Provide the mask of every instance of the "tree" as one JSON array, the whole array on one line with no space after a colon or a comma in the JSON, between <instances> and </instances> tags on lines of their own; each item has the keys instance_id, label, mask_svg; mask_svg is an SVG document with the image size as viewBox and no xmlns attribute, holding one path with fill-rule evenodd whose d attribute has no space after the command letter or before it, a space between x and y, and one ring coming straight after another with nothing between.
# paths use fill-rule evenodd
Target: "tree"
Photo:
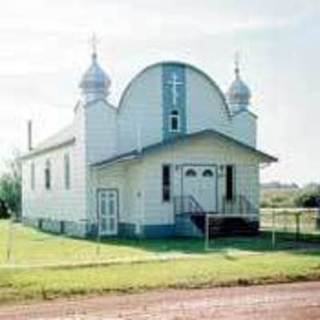
<instances>
[{"instance_id":1,"label":"tree","mask_svg":"<svg viewBox=\"0 0 320 320\"><path fill-rule=\"evenodd\" d=\"M15 151L11 159L5 161L5 170L0 177L0 199L5 202L8 209L13 212L16 218L19 218L21 214L21 164L19 160L19 152Z\"/></svg>"},{"instance_id":2,"label":"tree","mask_svg":"<svg viewBox=\"0 0 320 320\"><path fill-rule=\"evenodd\" d=\"M296 206L301 207L315 208L320 206L320 185L316 185L311 187L310 186L305 188L296 198L295 201Z\"/></svg>"}]
</instances>

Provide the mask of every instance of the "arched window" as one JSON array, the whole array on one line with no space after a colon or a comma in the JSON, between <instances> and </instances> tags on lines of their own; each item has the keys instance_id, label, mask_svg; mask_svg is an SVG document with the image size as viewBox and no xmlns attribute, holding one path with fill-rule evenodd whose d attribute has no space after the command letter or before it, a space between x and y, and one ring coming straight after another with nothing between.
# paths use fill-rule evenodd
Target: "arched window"
<instances>
[{"instance_id":1,"label":"arched window","mask_svg":"<svg viewBox=\"0 0 320 320\"><path fill-rule=\"evenodd\" d=\"M185 174L186 177L196 177L197 174L196 173L194 169L188 169Z\"/></svg>"},{"instance_id":2,"label":"arched window","mask_svg":"<svg viewBox=\"0 0 320 320\"><path fill-rule=\"evenodd\" d=\"M51 165L50 160L47 160L45 166L45 187L47 190L51 189Z\"/></svg>"},{"instance_id":3,"label":"arched window","mask_svg":"<svg viewBox=\"0 0 320 320\"><path fill-rule=\"evenodd\" d=\"M180 129L180 119L179 112L176 110L172 110L169 117L170 129L171 132L178 132Z\"/></svg>"},{"instance_id":4,"label":"arched window","mask_svg":"<svg viewBox=\"0 0 320 320\"><path fill-rule=\"evenodd\" d=\"M204 176L202 177L213 177L213 173L212 170L208 169L204 170L204 171L202 175Z\"/></svg>"}]
</instances>

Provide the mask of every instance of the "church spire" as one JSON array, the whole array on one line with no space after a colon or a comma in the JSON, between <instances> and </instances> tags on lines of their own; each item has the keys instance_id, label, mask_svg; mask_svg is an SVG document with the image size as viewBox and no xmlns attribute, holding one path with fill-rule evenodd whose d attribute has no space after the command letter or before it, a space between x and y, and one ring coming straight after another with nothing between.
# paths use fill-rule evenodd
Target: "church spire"
<instances>
[{"instance_id":1,"label":"church spire","mask_svg":"<svg viewBox=\"0 0 320 320\"><path fill-rule=\"evenodd\" d=\"M240 79L240 55L238 50L237 52L236 50L234 59L235 69L235 73L236 79Z\"/></svg>"},{"instance_id":2,"label":"church spire","mask_svg":"<svg viewBox=\"0 0 320 320\"><path fill-rule=\"evenodd\" d=\"M244 109L248 107L250 103L250 101L251 93L249 88L240 77L239 57L239 53L238 50L235 54L234 61L234 65L235 79L232 83L227 93L227 98L230 106L233 112L235 112L238 110Z\"/></svg>"},{"instance_id":3,"label":"church spire","mask_svg":"<svg viewBox=\"0 0 320 320\"><path fill-rule=\"evenodd\" d=\"M94 33L90 40L90 44L92 52L91 54L92 60L91 64L89 68L85 73L82 78L80 83L80 87L82 91L83 96L85 97L85 101L90 101L98 99L105 99L109 93L109 89L111 84L111 81L109 77L100 66L98 62L97 55L97 49L98 39Z\"/></svg>"},{"instance_id":4,"label":"church spire","mask_svg":"<svg viewBox=\"0 0 320 320\"><path fill-rule=\"evenodd\" d=\"M91 55L93 60L96 60L97 58L97 46L99 42L99 41L95 33L93 33L92 37L90 39L90 44L92 49L92 53Z\"/></svg>"}]
</instances>

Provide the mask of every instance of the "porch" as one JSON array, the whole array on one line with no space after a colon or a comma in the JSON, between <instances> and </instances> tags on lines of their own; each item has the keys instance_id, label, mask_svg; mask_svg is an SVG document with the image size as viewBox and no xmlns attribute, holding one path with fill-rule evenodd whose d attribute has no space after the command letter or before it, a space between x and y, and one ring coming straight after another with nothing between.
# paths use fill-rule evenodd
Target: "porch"
<instances>
[{"instance_id":1,"label":"porch","mask_svg":"<svg viewBox=\"0 0 320 320\"><path fill-rule=\"evenodd\" d=\"M209 236L238 235L248 235L257 234L259 227L259 220L258 211L246 197L242 195L237 195L230 201L225 197L223 198L222 209L220 212L214 211L205 211L194 196L189 195L187 196L177 196L173 198L176 235L179 236L184 236L188 237L192 236L197 237L203 237L207 231Z\"/></svg>"}]
</instances>

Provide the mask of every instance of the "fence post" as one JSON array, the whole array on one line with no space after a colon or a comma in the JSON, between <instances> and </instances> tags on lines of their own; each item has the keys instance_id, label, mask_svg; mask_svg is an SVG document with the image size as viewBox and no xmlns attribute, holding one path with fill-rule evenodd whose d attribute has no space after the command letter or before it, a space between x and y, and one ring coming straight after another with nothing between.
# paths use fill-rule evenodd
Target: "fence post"
<instances>
[{"instance_id":1,"label":"fence post","mask_svg":"<svg viewBox=\"0 0 320 320\"><path fill-rule=\"evenodd\" d=\"M316 213L316 230L320 230L320 206L318 206Z\"/></svg>"},{"instance_id":2,"label":"fence post","mask_svg":"<svg viewBox=\"0 0 320 320\"><path fill-rule=\"evenodd\" d=\"M300 220L301 212L297 212L295 215L296 219L296 241L298 241L300 237Z\"/></svg>"},{"instance_id":3,"label":"fence post","mask_svg":"<svg viewBox=\"0 0 320 320\"><path fill-rule=\"evenodd\" d=\"M13 230L13 222L14 216L13 218L13 214L11 211L9 212L10 216L8 230L7 245L7 249L6 258L7 262L9 262L11 258L12 248L12 242L13 234L12 236Z\"/></svg>"},{"instance_id":4,"label":"fence post","mask_svg":"<svg viewBox=\"0 0 320 320\"><path fill-rule=\"evenodd\" d=\"M272 248L275 248L276 242L276 238L275 223L275 211L272 211Z\"/></svg>"},{"instance_id":5,"label":"fence post","mask_svg":"<svg viewBox=\"0 0 320 320\"><path fill-rule=\"evenodd\" d=\"M209 250L209 215L207 214L205 214L205 249L206 251Z\"/></svg>"}]
</instances>

